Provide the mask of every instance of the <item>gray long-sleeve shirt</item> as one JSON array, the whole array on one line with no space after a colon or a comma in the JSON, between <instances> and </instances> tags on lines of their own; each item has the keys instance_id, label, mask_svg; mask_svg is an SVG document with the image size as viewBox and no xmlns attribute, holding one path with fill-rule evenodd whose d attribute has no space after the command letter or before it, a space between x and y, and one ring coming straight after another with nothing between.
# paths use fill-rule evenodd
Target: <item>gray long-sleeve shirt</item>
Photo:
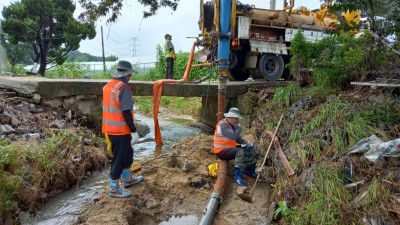
<instances>
[{"instance_id":1,"label":"gray long-sleeve shirt","mask_svg":"<svg viewBox=\"0 0 400 225\"><path fill-rule=\"evenodd\" d=\"M239 124L235 127L231 124L230 124L228 120L225 119L227 123L222 123L220 124L221 132L225 137L230 139L233 140L237 140L235 141L239 144L247 144L248 142L240 136L242 131L241 125ZM227 124L228 122L230 125L230 126Z\"/></svg>"}]
</instances>

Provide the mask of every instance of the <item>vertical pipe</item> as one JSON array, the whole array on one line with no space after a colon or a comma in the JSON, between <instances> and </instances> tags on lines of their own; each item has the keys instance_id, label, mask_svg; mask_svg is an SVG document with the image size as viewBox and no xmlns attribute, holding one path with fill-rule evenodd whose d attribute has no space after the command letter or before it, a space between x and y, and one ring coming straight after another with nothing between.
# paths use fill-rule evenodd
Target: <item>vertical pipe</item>
<instances>
[{"instance_id":1,"label":"vertical pipe","mask_svg":"<svg viewBox=\"0 0 400 225\"><path fill-rule=\"evenodd\" d=\"M220 33L218 35L218 77L219 81L218 92L218 111L217 115L218 121L223 119L223 114L225 111L226 85L226 82L229 71L230 38L231 23L231 16L232 4L231 0L220 0L219 17L219 29ZM226 189L228 176L227 177L228 167L228 161L220 160L217 179L214 188L214 190L210 198L206 208L202 219L199 224L202 225L211 225L214 218L214 215L222 200L222 196L225 189Z\"/></svg>"},{"instance_id":2,"label":"vertical pipe","mask_svg":"<svg viewBox=\"0 0 400 225\"><path fill-rule=\"evenodd\" d=\"M226 86L226 82L229 70L229 65L230 43L230 28L232 4L231 0L220 0L219 17L219 29L220 33L218 35L218 77L219 81L218 92L218 112L217 116L218 120L223 119L223 114L225 111Z\"/></svg>"},{"instance_id":3,"label":"vertical pipe","mask_svg":"<svg viewBox=\"0 0 400 225\"><path fill-rule=\"evenodd\" d=\"M220 74L220 75L227 76L227 71L229 67L229 61L228 63L229 58L230 48L230 34L231 8L231 0L221 0L220 3L220 28L220 32L218 42L218 67Z\"/></svg>"}]
</instances>

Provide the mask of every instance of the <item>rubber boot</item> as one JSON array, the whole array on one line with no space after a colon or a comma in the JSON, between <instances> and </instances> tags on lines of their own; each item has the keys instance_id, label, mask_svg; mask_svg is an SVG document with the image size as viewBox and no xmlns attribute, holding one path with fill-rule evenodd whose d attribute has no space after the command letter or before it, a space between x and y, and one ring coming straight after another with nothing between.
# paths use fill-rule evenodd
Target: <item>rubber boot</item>
<instances>
[{"instance_id":1,"label":"rubber boot","mask_svg":"<svg viewBox=\"0 0 400 225\"><path fill-rule=\"evenodd\" d=\"M137 177L135 177L131 176L131 172L130 169L124 169L121 176L123 182L122 182L124 187L127 188L131 187L132 185L137 184L143 181L144 179L145 178L141 175Z\"/></svg>"},{"instance_id":2,"label":"rubber boot","mask_svg":"<svg viewBox=\"0 0 400 225\"><path fill-rule=\"evenodd\" d=\"M255 171L256 167L256 164L254 164L248 167L247 168L247 175L256 179L258 175L257 175Z\"/></svg>"},{"instance_id":3,"label":"rubber boot","mask_svg":"<svg viewBox=\"0 0 400 225\"><path fill-rule=\"evenodd\" d=\"M132 192L130 191L125 191L120 187L119 182L118 180L114 180L110 179L109 182L110 192L108 193L111 198L127 198L131 196L132 194Z\"/></svg>"},{"instance_id":4,"label":"rubber boot","mask_svg":"<svg viewBox=\"0 0 400 225\"><path fill-rule=\"evenodd\" d=\"M243 169L238 167L235 167L234 174L234 178L236 182L239 186L246 186L246 184L242 177L243 173Z\"/></svg>"}]
</instances>

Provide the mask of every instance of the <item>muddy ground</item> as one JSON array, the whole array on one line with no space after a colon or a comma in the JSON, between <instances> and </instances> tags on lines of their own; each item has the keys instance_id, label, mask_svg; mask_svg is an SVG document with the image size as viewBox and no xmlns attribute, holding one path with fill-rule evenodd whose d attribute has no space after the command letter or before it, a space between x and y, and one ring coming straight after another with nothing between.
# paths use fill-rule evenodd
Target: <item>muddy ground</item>
<instances>
[{"instance_id":1,"label":"muddy ground","mask_svg":"<svg viewBox=\"0 0 400 225\"><path fill-rule=\"evenodd\" d=\"M113 199L108 197L106 187L91 206L87 208L81 218L82 224L92 225L97 224L160 224L163 220L165 224L198 224L201 219L209 198L213 190L214 178L208 175L207 165L216 162L216 158L212 153L212 136L206 135L198 135L198 136L185 139L180 143L174 146L173 154L151 162L143 166L141 173L145 178L144 182L128 189L133 191L133 197L126 199ZM222 204L214 220L214 224L268 224L270 201L271 186L264 180L260 181L253 194L253 203L246 202L239 198L236 193L237 186L234 182L230 173L228 188L225 192ZM254 179L245 176L245 179L250 185L254 183ZM233 170L233 163L229 167ZM144 158L143 162L148 161Z\"/></svg>"},{"instance_id":2,"label":"muddy ground","mask_svg":"<svg viewBox=\"0 0 400 225\"><path fill-rule=\"evenodd\" d=\"M57 144L57 148L64 154L61 158L57 150L53 157L58 158L56 169L57 174L52 178L36 182L36 177L43 172L42 168L38 168L28 162L24 166L26 170L25 174L19 178L22 182L19 193L14 200L18 202L18 206L10 212L4 214L0 213L0 224L16 224L21 211L34 214L39 211L48 199L63 191L74 187L97 171L108 168L103 139L86 127L91 121L82 121L78 114L70 111L43 109L38 102L32 101L32 96L20 96L16 92L5 90L0 90L1 139L6 141L8 145L20 150L29 148L35 151L41 147L52 135L67 131L69 138L64 137ZM102 193L93 199L93 204L85 208L80 218L81 224L157 224L175 221L175 224L197 224L201 219L209 198L213 190L213 185L216 178L209 176L207 166L217 161L212 152L212 135L201 134L197 136L184 139L173 147L173 151L155 160L145 164L140 172L145 178L144 182L129 189L133 191L133 197L126 199L112 199L107 196L108 187L104 186ZM215 219L215 224L266 224L269 205L270 185L261 179L254 193L254 203L246 203L235 194L237 186L234 182L230 173L229 185L224 195L223 202ZM134 163L144 163L154 158L146 158L139 161L135 159ZM13 169L5 171L13 176L18 176ZM253 184L255 179L245 178L249 184ZM231 174L233 170L233 164L230 164ZM79 146L75 149L77 141Z\"/></svg>"}]
</instances>

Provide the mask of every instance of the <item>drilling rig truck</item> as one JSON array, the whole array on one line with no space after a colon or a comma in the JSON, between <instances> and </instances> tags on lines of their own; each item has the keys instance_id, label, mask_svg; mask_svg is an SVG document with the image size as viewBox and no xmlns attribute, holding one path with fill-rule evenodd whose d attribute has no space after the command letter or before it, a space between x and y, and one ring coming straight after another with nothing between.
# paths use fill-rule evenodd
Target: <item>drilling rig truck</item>
<instances>
[{"instance_id":1,"label":"drilling rig truck","mask_svg":"<svg viewBox=\"0 0 400 225\"><path fill-rule=\"evenodd\" d=\"M360 19L360 12L330 13L328 10L328 4L322 3L319 9L309 10L304 5L294 9L294 0L291 0L289 4L284 0L282 10L275 10L275 1L270 0L270 9L265 9L257 8L253 5L243 4L236 0L232 0L231 27L229 34L230 41L229 66L228 79L235 81L243 81L251 77L255 79L265 78L267 80L274 81L280 79L288 79L290 76L290 70L284 66L290 62L290 44L296 33L301 29L306 40L310 42L318 41L325 37L330 35L327 31L335 29L338 24L343 23L358 23ZM201 31L200 36L202 45L209 50L210 54L217 54L212 50L217 48L219 31L218 29L220 0L206 1L200 0L200 12L199 27Z\"/></svg>"}]
</instances>

